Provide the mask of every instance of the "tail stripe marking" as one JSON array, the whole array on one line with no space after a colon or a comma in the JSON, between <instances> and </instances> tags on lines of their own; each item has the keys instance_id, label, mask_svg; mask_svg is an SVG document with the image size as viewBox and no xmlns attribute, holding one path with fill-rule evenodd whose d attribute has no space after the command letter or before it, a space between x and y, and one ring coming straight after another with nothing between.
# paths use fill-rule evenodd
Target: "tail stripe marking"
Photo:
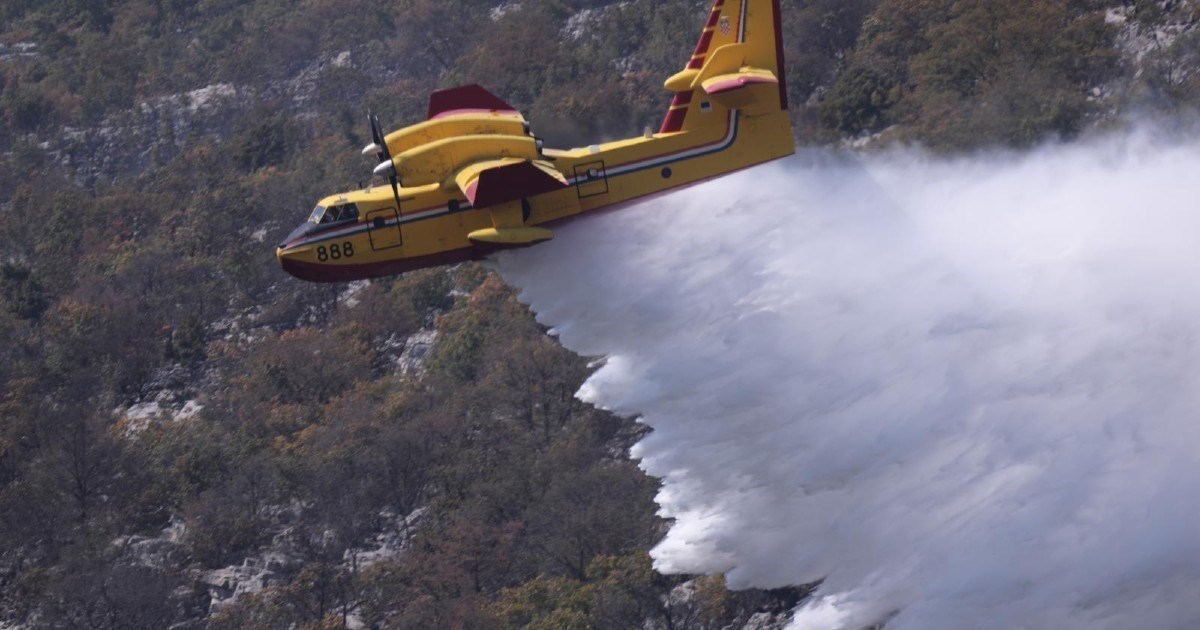
<instances>
[{"instance_id":1,"label":"tail stripe marking","mask_svg":"<svg viewBox=\"0 0 1200 630\"><path fill-rule=\"evenodd\" d=\"M706 56L713 37L714 30L718 23L721 15L725 0L715 0L714 6L710 14L709 20L696 47L692 57L687 66L688 69L698 69L702 68Z\"/></svg>"},{"instance_id":2,"label":"tail stripe marking","mask_svg":"<svg viewBox=\"0 0 1200 630\"><path fill-rule=\"evenodd\" d=\"M687 107L691 102L693 95L691 92L681 92L675 94L668 112L660 129L660 133L673 133L681 130L687 113Z\"/></svg>"}]
</instances>

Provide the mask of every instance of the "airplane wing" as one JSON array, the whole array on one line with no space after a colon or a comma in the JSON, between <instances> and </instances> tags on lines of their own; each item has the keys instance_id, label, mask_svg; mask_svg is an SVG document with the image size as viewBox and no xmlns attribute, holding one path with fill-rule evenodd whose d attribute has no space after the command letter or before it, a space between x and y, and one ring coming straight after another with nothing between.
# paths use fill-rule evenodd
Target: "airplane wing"
<instances>
[{"instance_id":1,"label":"airplane wing","mask_svg":"<svg viewBox=\"0 0 1200 630\"><path fill-rule=\"evenodd\" d=\"M561 189L569 185L563 175L547 162L517 158L502 158L472 164L462 169L455 177L455 182L474 207L486 208Z\"/></svg>"},{"instance_id":2,"label":"airplane wing","mask_svg":"<svg viewBox=\"0 0 1200 630\"><path fill-rule=\"evenodd\" d=\"M466 113L496 113L520 116L519 112L500 98L496 96L477 84L436 91L431 94L428 107L428 119L433 120L452 115Z\"/></svg>"}]
</instances>

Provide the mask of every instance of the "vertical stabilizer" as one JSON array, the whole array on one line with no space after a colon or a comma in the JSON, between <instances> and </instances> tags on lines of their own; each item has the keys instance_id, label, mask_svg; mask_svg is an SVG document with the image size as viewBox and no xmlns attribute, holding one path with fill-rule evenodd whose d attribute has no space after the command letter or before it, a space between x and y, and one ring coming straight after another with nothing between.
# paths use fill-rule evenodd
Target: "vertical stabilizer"
<instances>
[{"instance_id":1,"label":"vertical stabilizer","mask_svg":"<svg viewBox=\"0 0 1200 630\"><path fill-rule=\"evenodd\" d=\"M781 37L782 25L779 0L716 0L696 47L684 70L669 78L665 87L675 94L659 133L671 133L693 129L710 124L722 126L729 109L738 109L743 115L754 116L787 110L784 57Z\"/></svg>"}]
</instances>

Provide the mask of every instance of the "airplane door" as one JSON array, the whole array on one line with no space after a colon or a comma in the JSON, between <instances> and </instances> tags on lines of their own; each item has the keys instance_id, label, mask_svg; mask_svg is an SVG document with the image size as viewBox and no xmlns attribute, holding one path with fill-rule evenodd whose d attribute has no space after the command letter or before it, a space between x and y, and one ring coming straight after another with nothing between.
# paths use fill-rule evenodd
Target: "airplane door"
<instances>
[{"instance_id":1,"label":"airplane door","mask_svg":"<svg viewBox=\"0 0 1200 630\"><path fill-rule=\"evenodd\" d=\"M607 194L609 191L607 174L604 162L600 160L578 165L574 167L577 192L580 199Z\"/></svg>"},{"instance_id":2,"label":"airplane door","mask_svg":"<svg viewBox=\"0 0 1200 630\"><path fill-rule=\"evenodd\" d=\"M372 248L376 251L399 247L403 244L397 211L393 208L386 208L368 212L367 219L369 226L368 233Z\"/></svg>"}]
</instances>

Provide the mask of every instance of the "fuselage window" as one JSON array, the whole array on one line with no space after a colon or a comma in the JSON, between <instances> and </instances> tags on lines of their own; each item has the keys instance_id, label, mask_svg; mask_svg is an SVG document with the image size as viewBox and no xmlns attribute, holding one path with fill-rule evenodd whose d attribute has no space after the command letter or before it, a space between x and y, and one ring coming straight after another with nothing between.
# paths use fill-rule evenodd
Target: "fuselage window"
<instances>
[{"instance_id":1,"label":"fuselage window","mask_svg":"<svg viewBox=\"0 0 1200 630\"><path fill-rule=\"evenodd\" d=\"M317 205L314 209L312 213L309 218L309 222L316 224L320 223L323 216L326 210L325 206Z\"/></svg>"}]
</instances>

